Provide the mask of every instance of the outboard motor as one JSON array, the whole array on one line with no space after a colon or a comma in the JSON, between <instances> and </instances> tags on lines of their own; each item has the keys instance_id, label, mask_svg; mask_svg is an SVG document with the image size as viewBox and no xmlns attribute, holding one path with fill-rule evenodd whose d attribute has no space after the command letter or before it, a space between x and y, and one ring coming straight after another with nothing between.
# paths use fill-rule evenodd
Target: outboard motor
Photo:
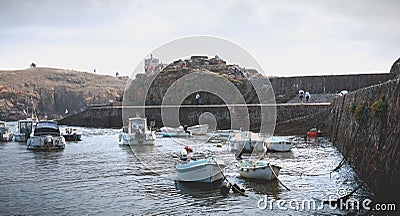
<instances>
[{"instance_id":1,"label":"outboard motor","mask_svg":"<svg viewBox=\"0 0 400 216\"><path fill-rule=\"evenodd\" d=\"M190 134L190 131L188 131L188 126L186 125L184 125L183 128L186 133Z\"/></svg>"},{"instance_id":2,"label":"outboard motor","mask_svg":"<svg viewBox=\"0 0 400 216\"><path fill-rule=\"evenodd\" d=\"M186 161L187 159L187 155L188 157L187 152L184 148L183 151L182 149L179 153L179 156L181 160Z\"/></svg>"}]
</instances>

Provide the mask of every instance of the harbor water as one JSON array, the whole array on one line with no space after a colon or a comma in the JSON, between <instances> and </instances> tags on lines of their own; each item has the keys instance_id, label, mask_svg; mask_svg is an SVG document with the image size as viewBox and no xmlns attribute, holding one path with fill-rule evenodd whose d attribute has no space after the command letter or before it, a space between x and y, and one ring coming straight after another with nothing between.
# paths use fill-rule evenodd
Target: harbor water
<instances>
[{"instance_id":1,"label":"harbor water","mask_svg":"<svg viewBox=\"0 0 400 216\"><path fill-rule=\"evenodd\" d=\"M330 173L341 161L343 155L325 138L309 141L299 137L295 138L296 143L291 152L283 153L267 153L263 159L282 167L279 177L280 181L291 190L288 190L277 181L269 182L260 182L248 181L241 179L236 167L237 161L228 144L224 143L220 148L214 143L208 143L206 136L183 139L158 138L155 147L135 148L118 146L118 135L121 130L109 129L77 128L83 133L82 141L68 142L64 150L55 152L34 152L26 150L26 145L14 142L0 143L0 215L154 215L158 214L175 215L289 215L328 215L332 214L341 215L352 213L366 213L362 209L334 207L322 201L345 195L357 187L361 182L351 168L346 164L337 171ZM244 188L247 196L231 193L225 196L221 195L218 187L195 187L174 181L175 177L174 166L177 152L186 145L190 145L198 155L213 155L227 164L225 174L230 181ZM358 200L368 199L372 194L367 186L362 186L352 197ZM307 201L312 206L302 206L301 201ZM11 127L15 128L12 122Z\"/></svg>"}]
</instances>

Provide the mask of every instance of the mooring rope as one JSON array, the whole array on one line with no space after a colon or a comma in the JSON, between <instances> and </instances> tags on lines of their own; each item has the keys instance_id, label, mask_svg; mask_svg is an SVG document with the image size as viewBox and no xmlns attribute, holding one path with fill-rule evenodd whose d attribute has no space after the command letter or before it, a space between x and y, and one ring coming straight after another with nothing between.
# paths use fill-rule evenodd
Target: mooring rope
<instances>
[{"instance_id":1,"label":"mooring rope","mask_svg":"<svg viewBox=\"0 0 400 216\"><path fill-rule=\"evenodd\" d=\"M278 177L271 166L269 162L268 165L271 170L271 171L279 183L289 191L290 191L290 189L280 181Z\"/></svg>"},{"instance_id":2,"label":"mooring rope","mask_svg":"<svg viewBox=\"0 0 400 216\"><path fill-rule=\"evenodd\" d=\"M220 171L225 180L227 180L229 184L233 186L234 184L233 185L225 175L222 169L217 161L213 158L213 159ZM247 197L248 195L243 192L243 190L242 192L240 186L239 189L235 188L234 190L242 195Z\"/></svg>"}]
</instances>

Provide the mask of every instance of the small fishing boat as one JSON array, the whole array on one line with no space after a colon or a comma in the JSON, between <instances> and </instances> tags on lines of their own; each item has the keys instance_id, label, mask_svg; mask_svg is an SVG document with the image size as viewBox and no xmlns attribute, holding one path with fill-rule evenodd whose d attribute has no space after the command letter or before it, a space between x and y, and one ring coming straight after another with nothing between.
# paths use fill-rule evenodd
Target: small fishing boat
<instances>
[{"instance_id":1,"label":"small fishing boat","mask_svg":"<svg viewBox=\"0 0 400 216\"><path fill-rule=\"evenodd\" d=\"M266 150L263 138L261 137L256 133L249 131L239 131L230 140L233 146L233 150L242 152L247 153L252 153L254 149L258 152L265 152Z\"/></svg>"},{"instance_id":2,"label":"small fishing boat","mask_svg":"<svg viewBox=\"0 0 400 216\"><path fill-rule=\"evenodd\" d=\"M238 130L217 130L209 134L210 138L209 137L208 142L213 143L227 142L228 141L237 133L240 131Z\"/></svg>"},{"instance_id":3,"label":"small fishing boat","mask_svg":"<svg viewBox=\"0 0 400 216\"><path fill-rule=\"evenodd\" d=\"M22 142L26 143L33 129L34 121L33 119L26 119L24 120L19 120L18 122L18 126L17 131L14 135L14 141L18 142Z\"/></svg>"},{"instance_id":4,"label":"small fishing boat","mask_svg":"<svg viewBox=\"0 0 400 216\"><path fill-rule=\"evenodd\" d=\"M13 133L9 131L8 127L6 127L6 125L4 121L0 121L0 141L6 142L11 141L13 137Z\"/></svg>"},{"instance_id":5,"label":"small fishing boat","mask_svg":"<svg viewBox=\"0 0 400 216\"><path fill-rule=\"evenodd\" d=\"M271 140L266 141L265 140L268 151L279 152L290 152L294 144L292 141L283 137L279 137L275 136L271 138Z\"/></svg>"},{"instance_id":6,"label":"small fishing boat","mask_svg":"<svg viewBox=\"0 0 400 216\"><path fill-rule=\"evenodd\" d=\"M307 137L310 138L314 138L318 137L319 134L321 134L321 131L316 128L312 128L311 130L307 132Z\"/></svg>"},{"instance_id":7,"label":"small fishing boat","mask_svg":"<svg viewBox=\"0 0 400 216\"><path fill-rule=\"evenodd\" d=\"M176 163L175 166L177 174L177 181L187 182L208 183L213 183L217 181L222 181L224 177L223 170L226 166L223 161L217 161L215 158L211 157L203 159L199 159L195 160L186 158L185 153L181 153L180 158Z\"/></svg>"},{"instance_id":8,"label":"small fishing boat","mask_svg":"<svg viewBox=\"0 0 400 216\"><path fill-rule=\"evenodd\" d=\"M27 149L29 150L48 151L57 150L61 150L65 148L65 138L61 135L59 127L57 122L53 121L46 120L44 121L39 121L35 126L33 132L27 141Z\"/></svg>"},{"instance_id":9,"label":"small fishing boat","mask_svg":"<svg viewBox=\"0 0 400 216\"><path fill-rule=\"evenodd\" d=\"M267 180L269 181L277 179L277 177L279 174L281 167L274 165L268 163L264 161L251 162L245 161L240 161L238 165L237 166L239 170L241 177L246 178L254 179Z\"/></svg>"},{"instance_id":10,"label":"small fishing boat","mask_svg":"<svg viewBox=\"0 0 400 216\"><path fill-rule=\"evenodd\" d=\"M190 130L189 132L187 129L187 127L179 126L178 128L166 127L164 127L160 128L161 133L163 137L187 137L191 136Z\"/></svg>"},{"instance_id":11,"label":"small fishing boat","mask_svg":"<svg viewBox=\"0 0 400 216\"><path fill-rule=\"evenodd\" d=\"M195 125L187 128L188 131L193 135L206 135L208 131L209 127L209 125L207 124L203 124L199 125Z\"/></svg>"},{"instance_id":12,"label":"small fishing boat","mask_svg":"<svg viewBox=\"0 0 400 216\"><path fill-rule=\"evenodd\" d=\"M62 134L66 141L81 141L82 134L77 130L78 129L67 127L69 128L65 128L64 134L63 132Z\"/></svg>"},{"instance_id":13,"label":"small fishing boat","mask_svg":"<svg viewBox=\"0 0 400 216\"><path fill-rule=\"evenodd\" d=\"M152 131L147 125L147 119L142 117L136 116L138 117L135 117L129 118L128 123L128 127L123 129L119 136L119 144L122 145L130 145L155 144L156 136L155 131Z\"/></svg>"}]
</instances>

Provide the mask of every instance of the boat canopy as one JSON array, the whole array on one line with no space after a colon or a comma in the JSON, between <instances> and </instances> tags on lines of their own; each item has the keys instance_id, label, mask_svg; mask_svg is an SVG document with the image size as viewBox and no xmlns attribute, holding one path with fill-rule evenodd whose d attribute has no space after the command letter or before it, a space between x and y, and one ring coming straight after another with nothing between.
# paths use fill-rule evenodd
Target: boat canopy
<instances>
[{"instance_id":1,"label":"boat canopy","mask_svg":"<svg viewBox=\"0 0 400 216\"><path fill-rule=\"evenodd\" d=\"M57 122L51 121L41 121L36 124L36 125L34 133L34 136L50 135L54 135L59 136L60 134L59 126L58 126Z\"/></svg>"}]
</instances>

